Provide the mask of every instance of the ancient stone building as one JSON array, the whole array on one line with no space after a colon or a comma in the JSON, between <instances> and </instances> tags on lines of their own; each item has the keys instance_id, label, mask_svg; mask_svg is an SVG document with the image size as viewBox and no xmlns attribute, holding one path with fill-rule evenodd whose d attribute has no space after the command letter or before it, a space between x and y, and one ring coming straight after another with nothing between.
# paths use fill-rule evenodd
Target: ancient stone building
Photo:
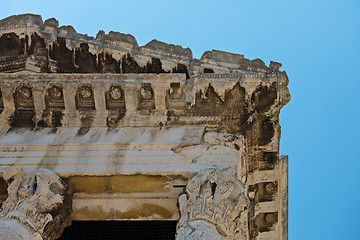
<instances>
[{"instance_id":1,"label":"ancient stone building","mask_svg":"<svg viewBox=\"0 0 360 240\"><path fill-rule=\"evenodd\" d=\"M279 156L280 127L279 122L279 111L290 99L287 76L280 63L272 62L267 67L261 59L249 60L242 55L214 50L205 52L200 59L193 58L191 50L154 40L141 47L133 36L116 32L105 33L101 30L95 38L77 33L72 26L59 26L55 18L44 21L37 15L27 14L9 17L0 21L0 194L3 198L0 214L0 239L55 239L81 221L114 221L142 220L162 224L176 220L176 239L287 239L287 186L288 163L287 156Z\"/></svg>"}]
</instances>

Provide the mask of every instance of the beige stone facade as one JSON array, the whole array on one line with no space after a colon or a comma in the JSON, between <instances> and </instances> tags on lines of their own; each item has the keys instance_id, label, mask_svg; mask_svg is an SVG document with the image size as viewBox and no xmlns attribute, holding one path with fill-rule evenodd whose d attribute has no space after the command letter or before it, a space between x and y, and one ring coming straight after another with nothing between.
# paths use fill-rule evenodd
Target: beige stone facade
<instances>
[{"instance_id":1,"label":"beige stone facade","mask_svg":"<svg viewBox=\"0 0 360 240\"><path fill-rule=\"evenodd\" d=\"M57 20L49 19L43 22L40 16L28 14L9 17L0 21L0 177L0 195L7 197L1 206L0 221L4 223L0 239L16 239L14 229L38 239L56 239L72 220L179 220L177 239L287 239L287 156L279 156L280 127L279 122L279 111L290 99L287 76L280 63L272 62L267 67L260 59L248 60L242 55L213 50L204 53L200 59L193 58L191 50L153 40L144 46L139 46L133 36L115 32L105 33L101 30L95 38L77 33L71 26L58 26ZM48 209L58 209L55 215L42 214L37 201L44 201ZM28 205L20 210L12 210L23 201ZM29 211L37 212L37 219L31 218ZM55 182L60 190L55 191L51 182ZM25 187L29 191L23 194Z\"/></svg>"}]
</instances>

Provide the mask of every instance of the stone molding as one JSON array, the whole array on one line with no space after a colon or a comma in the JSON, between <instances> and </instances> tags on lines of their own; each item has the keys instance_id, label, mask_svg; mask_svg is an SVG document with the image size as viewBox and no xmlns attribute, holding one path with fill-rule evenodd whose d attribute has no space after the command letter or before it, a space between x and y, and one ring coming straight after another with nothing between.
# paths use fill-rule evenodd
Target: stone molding
<instances>
[{"instance_id":1,"label":"stone molding","mask_svg":"<svg viewBox=\"0 0 360 240\"><path fill-rule=\"evenodd\" d=\"M179 199L180 205L181 217L177 226L177 239L205 239L196 237L193 238L189 235L193 234L197 235L196 230L193 222L198 221L195 225L198 225L200 221L206 221L207 224L214 225L218 233L227 238L218 237L214 239L248 239L247 214L248 200L244 184L238 179L237 179L229 169L220 169L208 169L198 172L188 183L186 189L186 198L183 194ZM189 232L189 228L194 230ZM202 222L200 225L205 225Z\"/></svg>"},{"instance_id":2,"label":"stone molding","mask_svg":"<svg viewBox=\"0 0 360 240\"><path fill-rule=\"evenodd\" d=\"M9 239L9 230L15 225L19 225L24 231L25 237L32 233L33 239L57 239L61 234L64 228L70 225L71 199L69 191L64 182L52 171L45 169L35 172L25 173L18 167L13 167L3 174L3 178L9 183L7 199L3 202L0 213L0 220L3 224L0 224L0 239ZM21 232L15 233L21 236ZM19 239L15 237L13 239Z\"/></svg>"},{"instance_id":3,"label":"stone molding","mask_svg":"<svg viewBox=\"0 0 360 240\"><path fill-rule=\"evenodd\" d=\"M59 26L58 20L52 18L43 22L41 16L32 14L13 15L0 21L0 42L2 41L1 35L6 36L14 43L23 41L27 47L23 49L20 45L18 49L12 49L8 46L5 54L0 51L0 72L9 72L25 70L39 72L75 72L80 73L91 72L96 73L100 72L127 73L131 72L140 73L182 72L191 75L208 72L218 73L247 72L260 72L265 73L278 72L282 64L271 61L269 67L260 59L248 60L243 55L216 50L206 51L200 59L193 58L192 50L178 45L165 43L154 39L143 46L139 46L133 35L110 31L107 35L102 29L95 38L84 34L80 34L71 26ZM71 65L72 54L76 64L69 68L64 65ZM97 59L99 67L89 66L95 63L92 59ZM129 64L130 68L124 68L117 65ZM62 54L68 55L64 58L57 58ZM56 51L60 47L64 47L63 51ZM23 54L25 50L24 57L16 58ZM67 64L63 65L66 60L70 60ZM6 39L5 44L10 41Z\"/></svg>"}]
</instances>

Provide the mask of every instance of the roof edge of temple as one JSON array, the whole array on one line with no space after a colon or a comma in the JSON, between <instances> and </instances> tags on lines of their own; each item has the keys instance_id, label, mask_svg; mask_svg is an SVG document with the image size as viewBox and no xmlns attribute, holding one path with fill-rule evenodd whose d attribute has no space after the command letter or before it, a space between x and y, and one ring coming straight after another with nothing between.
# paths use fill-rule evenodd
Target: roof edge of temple
<instances>
[{"instance_id":1,"label":"roof edge of temple","mask_svg":"<svg viewBox=\"0 0 360 240\"><path fill-rule=\"evenodd\" d=\"M232 72L279 72L279 68L282 66L280 63L271 61L269 67L259 58L251 60L245 58L244 55L216 50L213 50L204 52L200 59L193 58L192 52L190 48L184 48L179 45L170 44L159 41L155 39L151 41L143 46L139 46L134 36L118 32L112 31L106 34L104 31L100 30L96 37L89 36L85 34L80 34L71 26L59 26L59 22L54 18L48 18L44 23L40 15L27 13L27 14L14 15L0 20L0 35L8 33L11 31L26 29L26 33L33 32L40 32L46 35L50 35L52 40L57 37L61 37L72 40L90 43L102 47L118 48L144 55L165 57L174 59L179 62L191 64L195 66L200 65L214 73L212 66L219 69L228 69Z\"/></svg>"}]
</instances>

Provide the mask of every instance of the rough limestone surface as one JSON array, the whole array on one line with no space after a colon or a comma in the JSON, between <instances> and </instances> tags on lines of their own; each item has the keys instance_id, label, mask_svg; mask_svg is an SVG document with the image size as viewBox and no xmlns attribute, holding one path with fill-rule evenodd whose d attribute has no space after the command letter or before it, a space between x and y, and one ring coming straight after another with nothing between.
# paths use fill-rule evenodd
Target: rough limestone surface
<instances>
[{"instance_id":1,"label":"rough limestone surface","mask_svg":"<svg viewBox=\"0 0 360 240\"><path fill-rule=\"evenodd\" d=\"M203 220L194 220L196 221L189 222L186 226L182 226L178 231L177 235L176 240L204 240L206 239L211 240L225 240L229 239L219 233L214 225L210 223Z\"/></svg>"},{"instance_id":2,"label":"rough limestone surface","mask_svg":"<svg viewBox=\"0 0 360 240\"><path fill-rule=\"evenodd\" d=\"M9 182L8 192L8 196L2 205L0 212L0 240L21 239L43 239L50 240L58 238L61 234L63 229L70 224L71 199L66 186L60 178L53 172L49 170L40 170L36 172L28 173L22 172L20 167L11 167L4 175L5 180Z\"/></svg>"},{"instance_id":3,"label":"rough limestone surface","mask_svg":"<svg viewBox=\"0 0 360 240\"><path fill-rule=\"evenodd\" d=\"M207 51L198 59L194 58L191 49L154 40L140 47L133 35L116 32L99 31L96 38L78 33L73 26L60 26L55 18L44 20L35 14L23 14L0 19L0 197L19 190L13 183L18 181L33 190L35 185L49 190L50 196L44 197L36 190L33 205L29 205L32 212L41 211L43 206L52 209L53 205L37 204L56 195L50 181L38 174L38 169L48 169L59 175L73 193L73 203L71 216L73 220L178 220L180 216L178 238L190 229L194 236L213 235L205 238L229 238L254 240L267 239L287 240L288 164L287 157L279 156L281 130L279 122L280 109L289 102L288 78L280 63L272 61L268 64L259 59L247 59L244 55L214 50ZM47 214L40 214L38 219L25 215L7 214L15 207L23 204L8 203L18 201L14 194L2 203L3 215L1 227L13 228L34 229L41 235L59 236L63 228L56 228L55 218L47 224L45 229L39 226L48 222ZM15 169L7 171L13 165L21 166L24 172L29 173L30 182L21 182L26 175ZM234 187L229 197L216 194L231 185ZM192 194L191 188L195 183L202 186L197 194ZM228 209L220 204L220 198L226 206L238 208L229 215ZM237 206L231 199L236 196L242 199ZM71 214L58 214L56 210L53 215L65 217ZM221 172L227 167L234 173ZM6 191L9 182L13 187ZM228 216L235 224L229 224ZM218 169L210 174L209 169ZM190 180L196 175L198 180Z\"/></svg>"},{"instance_id":4,"label":"rough limestone surface","mask_svg":"<svg viewBox=\"0 0 360 240\"><path fill-rule=\"evenodd\" d=\"M20 222L16 219L10 219L0 219L0 239L3 240L26 240L24 239L33 240L41 240L43 239L40 234L24 224Z\"/></svg>"},{"instance_id":5,"label":"rough limestone surface","mask_svg":"<svg viewBox=\"0 0 360 240\"><path fill-rule=\"evenodd\" d=\"M181 218L178 223L177 240L188 239L229 239L233 240L238 239L248 239L247 213L248 205L248 201L244 184L234 176L230 169L211 168L198 172L188 183L186 189L186 200L182 195L179 200L181 212Z\"/></svg>"}]
</instances>

